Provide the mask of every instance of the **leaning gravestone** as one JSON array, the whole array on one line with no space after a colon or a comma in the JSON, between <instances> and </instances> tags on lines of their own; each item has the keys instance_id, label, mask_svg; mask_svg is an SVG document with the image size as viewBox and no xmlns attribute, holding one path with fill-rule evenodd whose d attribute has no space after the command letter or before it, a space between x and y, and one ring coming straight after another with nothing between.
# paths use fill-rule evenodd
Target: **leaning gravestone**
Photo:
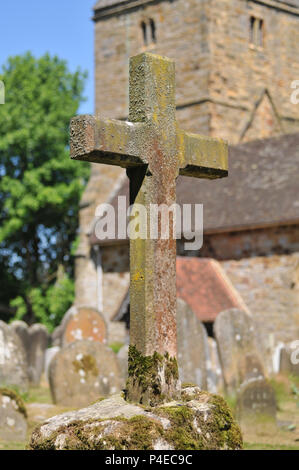
<instances>
[{"instance_id":1,"label":"leaning gravestone","mask_svg":"<svg viewBox=\"0 0 299 470\"><path fill-rule=\"evenodd\" d=\"M69 406L79 407L88 405L101 397L120 391L122 383L121 379L121 375L117 361L116 356L113 351L104 345L98 342L85 340L72 343L57 353L51 362L49 370L49 379L51 391L54 403Z\"/></svg>"},{"instance_id":2,"label":"leaning gravestone","mask_svg":"<svg viewBox=\"0 0 299 470\"><path fill-rule=\"evenodd\" d=\"M243 429L249 426L255 426L259 424L263 425L274 424L276 423L276 402L274 390L268 382L264 379L253 379L243 383L238 390L237 399L237 418L240 425Z\"/></svg>"},{"instance_id":3,"label":"leaning gravestone","mask_svg":"<svg viewBox=\"0 0 299 470\"><path fill-rule=\"evenodd\" d=\"M197 385L202 389L207 390L207 374L206 365L208 349L208 343L207 334L205 328L186 302L178 297L177 302L177 330L178 352L178 362L180 378L183 383L191 383Z\"/></svg>"},{"instance_id":4,"label":"leaning gravestone","mask_svg":"<svg viewBox=\"0 0 299 470\"><path fill-rule=\"evenodd\" d=\"M247 380L257 378L263 378L265 375L261 358L256 344L254 326L252 319L248 314L241 310L233 308L222 312L218 315L214 324L214 331L217 342L224 380L226 389L228 393L234 394L240 385Z\"/></svg>"},{"instance_id":5,"label":"leaning gravestone","mask_svg":"<svg viewBox=\"0 0 299 470\"><path fill-rule=\"evenodd\" d=\"M27 432L27 417L26 410L22 401L18 395L14 392L8 389L4 389L0 388L0 440L9 441L25 441Z\"/></svg>"},{"instance_id":6,"label":"leaning gravestone","mask_svg":"<svg viewBox=\"0 0 299 470\"><path fill-rule=\"evenodd\" d=\"M34 385L39 385L44 368L45 354L49 341L49 334L47 328L41 324L34 324L29 327L24 321L13 321L10 326L19 337L23 345L26 355L27 360L29 381Z\"/></svg>"},{"instance_id":7,"label":"leaning gravestone","mask_svg":"<svg viewBox=\"0 0 299 470\"><path fill-rule=\"evenodd\" d=\"M19 388L22 392L28 390L28 382L27 361L26 354L21 341L17 334L6 324L0 320L0 386L7 387L14 386Z\"/></svg>"}]
</instances>

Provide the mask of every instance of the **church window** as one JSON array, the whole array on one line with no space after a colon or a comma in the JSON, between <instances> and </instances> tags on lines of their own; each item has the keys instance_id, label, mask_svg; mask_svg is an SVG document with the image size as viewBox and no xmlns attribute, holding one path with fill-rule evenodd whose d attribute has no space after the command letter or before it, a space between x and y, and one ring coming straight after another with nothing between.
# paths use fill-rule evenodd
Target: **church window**
<instances>
[{"instance_id":1,"label":"church window","mask_svg":"<svg viewBox=\"0 0 299 470\"><path fill-rule=\"evenodd\" d=\"M141 26L143 37L144 45L147 45L148 44L147 35L147 26L145 22L143 21L142 20Z\"/></svg>"},{"instance_id":2,"label":"church window","mask_svg":"<svg viewBox=\"0 0 299 470\"><path fill-rule=\"evenodd\" d=\"M151 44L155 44L157 42L156 31L156 26L155 21L151 18L149 19L141 22L141 27L143 40L144 46L147 46Z\"/></svg>"},{"instance_id":3,"label":"church window","mask_svg":"<svg viewBox=\"0 0 299 470\"><path fill-rule=\"evenodd\" d=\"M263 47L264 43L264 20L259 18L252 16L250 18L250 43L252 46L259 47Z\"/></svg>"},{"instance_id":4,"label":"church window","mask_svg":"<svg viewBox=\"0 0 299 470\"><path fill-rule=\"evenodd\" d=\"M153 43L156 43L157 42L156 37L156 27L155 23L153 19L151 19L149 20L151 31L151 38Z\"/></svg>"}]
</instances>

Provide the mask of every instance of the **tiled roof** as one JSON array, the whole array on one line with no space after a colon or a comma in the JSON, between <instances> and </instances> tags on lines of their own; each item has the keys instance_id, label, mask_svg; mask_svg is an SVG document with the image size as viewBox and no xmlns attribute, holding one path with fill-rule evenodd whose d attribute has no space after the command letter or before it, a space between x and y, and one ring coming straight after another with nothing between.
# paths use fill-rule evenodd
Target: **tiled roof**
<instances>
[{"instance_id":1,"label":"tiled roof","mask_svg":"<svg viewBox=\"0 0 299 470\"><path fill-rule=\"evenodd\" d=\"M212 180L207 180L180 176L177 181L177 203L182 204L203 204L204 220L204 233L215 232L232 231L270 226L298 223L299 219L299 133L269 139L253 141L236 146L231 146L229 154L229 174L227 178ZM117 209L118 195L126 195L128 200L129 184L127 179L110 203ZM98 243L96 237L92 234L90 243ZM111 240L106 240L100 244L110 244Z\"/></svg>"},{"instance_id":2,"label":"tiled roof","mask_svg":"<svg viewBox=\"0 0 299 470\"><path fill-rule=\"evenodd\" d=\"M183 257L177 257L176 264L177 288L177 297L183 299L189 305L196 316L203 322L213 322L219 313L227 309L236 308L249 312L243 300L227 277L221 266L217 261L207 258ZM124 298L121 306L119 310L115 315L114 320L120 321L124 320L128 310L129 301L129 290Z\"/></svg>"},{"instance_id":3,"label":"tiled roof","mask_svg":"<svg viewBox=\"0 0 299 470\"><path fill-rule=\"evenodd\" d=\"M213 322L219 313L227 309L235 307L247 311L248 310L242 299L229 280L218 262L212 259L205 258L183 257L177 257L177 296L186 301L199 319L204 322Z\"/></svg>"}]
</instances>

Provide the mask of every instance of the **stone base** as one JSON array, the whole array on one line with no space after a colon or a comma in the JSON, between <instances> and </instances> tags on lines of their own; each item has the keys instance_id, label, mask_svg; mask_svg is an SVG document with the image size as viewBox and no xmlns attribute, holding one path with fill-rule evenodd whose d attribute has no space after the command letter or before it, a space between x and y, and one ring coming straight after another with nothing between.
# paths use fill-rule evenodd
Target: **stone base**
<instances>
[{"instance_id":1,"label":"stone base","mask_svg":"<svg viewBox=\"0 0 299 470\"><path fill-rule=\"evenodd\" d=\"M34 430L28 447L33 450L163 450L201 450L242 449L242 438L240 430L233 418L227 404L221 397L200 391L198 387L190 387L182 390L182 399L154 407L143 407L126 402L120 394L98 402L87 408L67 413L51 418Z\"/></svg>"}]
</instances>

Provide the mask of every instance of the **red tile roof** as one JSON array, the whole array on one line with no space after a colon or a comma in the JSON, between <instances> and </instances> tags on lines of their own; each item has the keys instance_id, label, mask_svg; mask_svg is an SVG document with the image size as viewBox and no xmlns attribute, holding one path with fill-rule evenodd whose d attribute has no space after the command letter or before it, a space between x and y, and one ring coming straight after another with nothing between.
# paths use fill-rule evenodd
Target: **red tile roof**
<instances>
[{"instance_id":1,"label":"red tile roof","mask_svg":"<svg viewBox=\"0 0 299 470\"><path fill-rule=\"evenodd\" d=\"M183 257L177 257L177 296L186 301L199 319L204 322L213 322L218 314L222 311L231 308L239 308L248 311L248 310L241 297L230 282L220 264L216 260L205 258Z\"/></svg>"}]
</instances>

